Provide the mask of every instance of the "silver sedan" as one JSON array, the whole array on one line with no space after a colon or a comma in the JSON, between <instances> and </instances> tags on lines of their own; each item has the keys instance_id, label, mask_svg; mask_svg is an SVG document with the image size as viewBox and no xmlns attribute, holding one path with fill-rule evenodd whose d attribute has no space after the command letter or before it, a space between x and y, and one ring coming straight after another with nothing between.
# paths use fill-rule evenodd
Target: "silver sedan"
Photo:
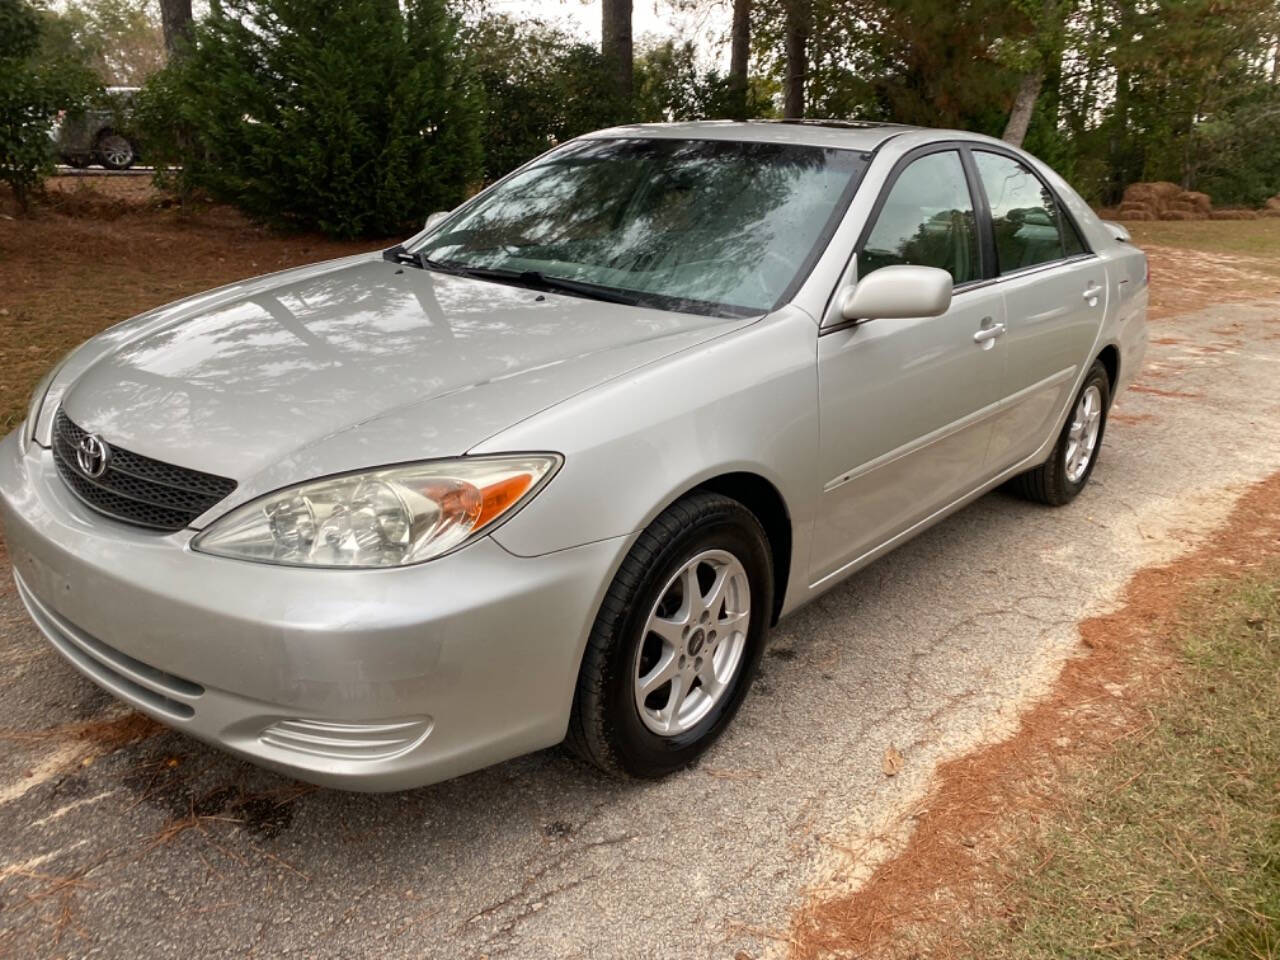
<instances>
[{"instance_id":1,"label":"silver sedan","mask_svg":"<svg viewBox=\"0 0 1280 960\"><path fill-rule=\"evenodd\" d=\"M997 140L887 124L688 123L610 129L572 141L530 162L395 248L241 282L139 315L75 349L37 388L26 423L0 445L0 497L18 589L40 631L77 670L141 711L250 760L309 781L364 791L424 785L562 741L610 773L655 778L690 763L728 726L747 692L772 623L998 484L1050 505L1068 504L1091 477L1113 400L1138 371L1146 344L1147 262L1120 227L1102 222L1052 169Z\"/></svg>"}]
</instances>

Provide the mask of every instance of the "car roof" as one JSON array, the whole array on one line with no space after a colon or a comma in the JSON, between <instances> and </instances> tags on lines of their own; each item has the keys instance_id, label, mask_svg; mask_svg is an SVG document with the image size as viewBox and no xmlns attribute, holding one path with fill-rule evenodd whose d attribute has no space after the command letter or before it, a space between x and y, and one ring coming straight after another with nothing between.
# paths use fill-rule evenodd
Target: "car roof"
<instances>
[{"instance_id":1,"label":"car roof","mask_svg":"<svg viewBox=\"0 0 1280 960\"><path fill-rule=\"evenodd\" d=\"M936 130L891 123L839 120L778 120L726 121L717 120L669 123L624 125L587 134L586 138L617 138L621 137L718 140L799 144L861 150L873 150L892 137L909 132L944 133Z\"/></svg>"}]
</instances>

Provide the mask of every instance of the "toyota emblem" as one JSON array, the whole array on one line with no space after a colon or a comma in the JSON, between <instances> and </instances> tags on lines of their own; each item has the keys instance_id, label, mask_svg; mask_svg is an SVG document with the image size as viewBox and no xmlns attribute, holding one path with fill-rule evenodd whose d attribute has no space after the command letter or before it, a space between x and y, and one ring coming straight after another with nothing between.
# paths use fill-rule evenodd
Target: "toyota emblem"
<instances>
[{"instance_id":1,"label":"toyota emblem","mask_svg":"<svg viewBox=\"0 0 1280 960\"><path fill-rule=\"evenodd\" d=\"M97 435L86 435L77 443L76 454L76 462L83 474L90 478L95 479L101 477L106 470L110 456L109 449L105 442Z\"/></svg>"}]
</instances>

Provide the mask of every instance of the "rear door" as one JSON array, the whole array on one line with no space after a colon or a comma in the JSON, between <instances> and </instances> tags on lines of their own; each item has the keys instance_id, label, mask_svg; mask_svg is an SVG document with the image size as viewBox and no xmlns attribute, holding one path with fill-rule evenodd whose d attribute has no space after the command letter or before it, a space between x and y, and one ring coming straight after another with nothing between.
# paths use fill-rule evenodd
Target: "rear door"
<instances>
[{"instance_id":1,"label":"rear door","mask_svg":"<svg viewBox=\"0 0 1280 960\"><path fill-rule=\"evenodd\" d=\"M991 219L993 252L1007 316L1007 359L1002 412L994 419L989 459L993 473L1004 469L1034 453L1054 430L1082 367L1091 356L1107 305L1108 287L1104 262L1086 249L1080 234L1051 189L1027 164L1013 155L984 145L970 151Z\"/></svg>"},{"instance_id":2,"label":"rear door","mask_svg":"<svg viewBox=\"0 0 1280 960\"><path fill-rule=\"evenodd\" d=\"M980 484L984 475L991 420L1004 380L1003 299L997 284L985 281L971 181L957 144L908 155L888 180L855 253L858 277L886 265L906 263L939 267L951 273L955 284L951 308L943 316L902 319L874 319L825 327L818 340L821 461L824 490L811 561L811 582L818 582L843 570Z\"/></svg>"}]
</instances>

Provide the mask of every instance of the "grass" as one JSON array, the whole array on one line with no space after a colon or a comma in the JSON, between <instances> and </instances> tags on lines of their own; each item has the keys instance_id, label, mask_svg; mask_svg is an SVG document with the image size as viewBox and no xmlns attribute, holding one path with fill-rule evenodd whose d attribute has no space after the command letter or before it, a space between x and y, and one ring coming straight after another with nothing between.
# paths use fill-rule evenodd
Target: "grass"
<instances>
[{"instance_id":1,"label":"grass","mask_svg":"<svg viewBox=\"0 0 1280 960\"><path fill-rule=\"evenodd\" d=\"M1264 218L1257 220L1235 221L1186 221L1124 222L1126 227L1140 246L1149 245L1169 246L1215 253L1251 256L1261 258L1280 258L1280 218Z\"/></svg>"},{"instance_id":2,"label":"grass","mask_svg":"<svg viewBox=\"0 0 1280 960\"><path fill-rule=\"evenodd\" d=\"M1179 667L1168 692L1153 705L1148 726L1096 760L1096 765L1067 776L1060 803L1044 814L1034 834L1018 843L999 896L998 914L967 932L963 954L997 960L1001 958L1168 957L1274 960L1280 956L1280 562L1274 562L1238 581L1210 586L1190 606L1191 615L1175 638Z\"/></svg>"}]
</instances>

